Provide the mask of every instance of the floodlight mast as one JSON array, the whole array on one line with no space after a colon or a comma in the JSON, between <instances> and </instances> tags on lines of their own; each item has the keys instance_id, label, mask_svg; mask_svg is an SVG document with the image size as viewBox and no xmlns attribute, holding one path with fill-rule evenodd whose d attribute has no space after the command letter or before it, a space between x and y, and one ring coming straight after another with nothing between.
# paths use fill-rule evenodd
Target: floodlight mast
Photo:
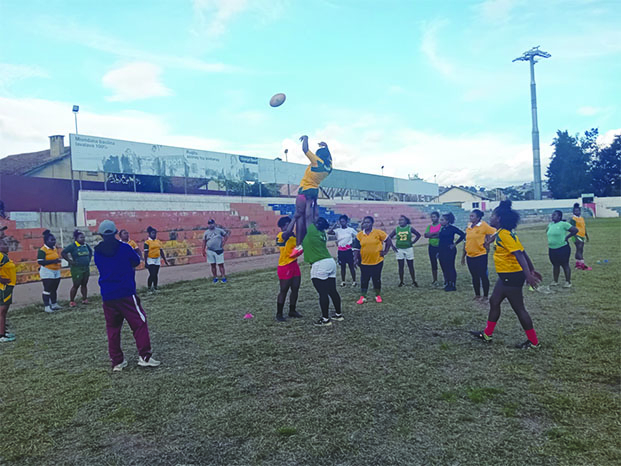
<instances>
[{"instance_id":1,"label":"floodlight mast","mask_svg":"<svg viewBox=\"0 0 621 466\"><path fill-rule=\"evenodd\" d=\"M530 64L530 78L531 102L532 124L532 139L533 161L534 183L534 200L541 200L542 196L541 168L540 163L540 158L539 135L537 113L536 88L534 66L537 61L535 57L550 58L552 54L539 50L539 45L525 52L521 57L516 58L511 62L522 61L528 61Z\"/></svg>"}]
</instances>

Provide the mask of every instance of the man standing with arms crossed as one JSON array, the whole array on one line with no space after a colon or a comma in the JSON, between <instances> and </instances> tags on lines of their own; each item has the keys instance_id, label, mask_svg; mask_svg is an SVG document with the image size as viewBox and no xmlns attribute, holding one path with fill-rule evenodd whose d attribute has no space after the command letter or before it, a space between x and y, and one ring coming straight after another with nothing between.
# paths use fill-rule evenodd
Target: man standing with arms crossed
<instances>
[{"instance_id":1,"label":"man standing with arms crossed","mask_svg":"<svg viewBox=\"0 0 621 466\"><path fill-rule=\"evenodd\" d=\"M218 283L217 265L219 268L221 277L220 281L223 283L227 283L227 279L225 274L224 259L224 247L230 235L230 232L216 226L214 218L208 221L208 228L203 237L202 250L203 256L207 258L207 260L211 267L213 283Z\"/></svg>"}]
</instances>

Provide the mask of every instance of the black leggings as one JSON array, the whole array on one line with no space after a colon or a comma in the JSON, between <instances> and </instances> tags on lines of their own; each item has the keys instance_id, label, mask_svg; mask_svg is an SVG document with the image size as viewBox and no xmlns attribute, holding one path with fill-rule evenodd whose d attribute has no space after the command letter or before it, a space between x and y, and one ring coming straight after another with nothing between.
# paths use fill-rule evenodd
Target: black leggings
<instances>
[{"instance_id":1,"label":"black leggings","mask_svg":"<svg viewBox=\"0 0 621 466\"><path fill-rule=\"evenodd\" d=\"M329 302L331 298L336 314L341 314L341 299L336 287L336 278L330 278L323 280L317 278L313 278L312 281L315 288L319 294L319 302L323 318L328 320L329 316Z\"/></svg>"},{"instance_id":2,"label":"black leggings","mask_svg":"<svg viewBox=\"0 0 621 466\"><path fill-rule=\"evenodd\" d=\"M147 283L149 289L153 287L155 289L157 289L158 283L158 275L160 267L159 265L152 264L148 264L147 267L149 274L148 278Z\"/></svg>"},{"instance_id":3,"label":"black leggings","mask_svg":"<svg viewBox=\"0 0 621 466\"><path fill-rule=\"evenodd\" d=\"M59 286L60 282L60 278L55 279L42 279L43 287L44 290L42 296L44 305L47 307L51 304L57 304L57 290Z\"/></svg>"},{"instance_id":4,"label":"black leggings","mask_svg":"<svg viewBox=\"0 0 621 466\"><path fill-rule=\"evenodd\" d=\"M383 261L379 263L374 265L360 265L361 273L361 289L362 295L366 295L367 291L368 291L369 281L372 280L374 289L378 295L381 291L381 275L383 267Z\"/></svg>"},{"instance_id":5,"label":"black leggings","mask_svg":"<svg viewBox=\"0 0 621 466\"><path fill-rule=\"evenodd\" d=\"M523 279L518 275L523 275L523 271L518 273L504 274L500 276L497 282L490 298L490 308L488 320L492 322L497 322L500 317L502 300L503 302L506 297L517 316L522 326L525 331L533 329L533 324L530 316L525 307L522 291L523 286L510 286L503 282L503 275L506 282L513 284L523 283Z\"/></svg>"},{"instance_id":6,"label":"black leggings","mask_svg":"<svg viewBox=\"0 0 621 466\"><path fill-rule=\"evenodd\" d=\"M433 271L437 271L438 265L438 261L439 247L430 245L428 247L428 253L432 270Z\"/></svg>"},{"instance_id":7,"label":"black leggings","mask_svg":"<svg viewBox=\"0 0 621 466\"><path fill-rule=\"evenodd\" d=\"M455 284L457 276L455 266L456 248L450 248L447 246L443 246L439 248L439 260L440 264L443 274L445 283L451 282Z\"/></svg>"},{"instance_id":8,"label":"black leggings","mask_svg":"<svg viewBox=\"0 0 621 466\"><path fill-rule=\"evenodd\" d=\"M484 254L476 257L466 257L466 261L472 278L472 282L476 297L481 295L481 284L483 289L483 296L487 297L489 293L490 282L488 276L488 255Z\"/></svg>"},{"instance_id":9,"label":"black leggings","mask_svg":"<svg viewBox=\"0 0 621 466\"><path fill-rule=\"evenodd\" d=\"M298 298L299 290L301 282L301 277L297 276L287 280L279 280L280 290L277 299L277 315L282 315L283 310L287 295L290 288L289 303L290 313L293 313L295 311Z\"/></svg>"}]
</instances>

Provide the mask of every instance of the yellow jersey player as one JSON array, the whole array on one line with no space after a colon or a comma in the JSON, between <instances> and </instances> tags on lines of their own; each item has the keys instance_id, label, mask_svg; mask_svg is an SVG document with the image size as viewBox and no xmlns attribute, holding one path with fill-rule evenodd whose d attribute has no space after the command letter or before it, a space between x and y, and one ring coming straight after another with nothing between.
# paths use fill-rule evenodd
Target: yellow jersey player
<instances>
[{"instance_id":1,"label":"yellow jersey player","mask_svg":"<svg viewBox=\"0 0 621 466\"><path fill-rule=\"evenodd\" d=\"M575 258L576 259L575 268L583 270L591 270L593 269L585 264L583 254L585 241L589 241L588 232L587 234L585 220L581 213L581 208L578 203L574 203L573 208L573 216L570 222L570 224L578 230L576 235L573 238L576 247Z\"/></svg>"},{"instance_id":2,"label":"yellow jersey player","mask_svg":"<svg viewBox=\"0 0 621 466\"><path fill-rule=\"evenodd\" d=\"M309 149L308 142L308 136L304 135L299 138L302 143L302 150L310 162L300 183L298 194L296 200L296 210L294 216L294 220L288 229L290 233L295 225L296 237L296 246L291 253L289 257L294 258L300 256L303 252L302 242L306 233L306 226L314 222L318 215L318 209L317 202L320 183L333 171L332 158L326 142L319 142L319 149L314 153Z\"/></svg>"},{"instance_id":3,"label":"yellow jersey player","mask_svg":"<svg viewBox=\"0 0 621 466\"><path fill-rule=\"evenodd\" d=\"M286 231L292 220L289 216L280 218L277 224L281 231L277 236L276 243L280 250L277 272L280 284L280 288L277 300L277 311L276 320L282 322L286 320L283 313L285 303L288 292L291 290L289 298L289 317L294 318L303 317L296 311L296 307L301 280L301 272L296 258L289 257L296 244L296 237L290 232Z\"/></svg>"},{"instance_id":4,"label":"yellow jersey player","mask_svg":"<svg viewBox=\"0 0 621 466\"><path fill-rule=\"evenodd\" d=\"M13 290L16 284L16 265L8 258L8 244L5 238L1 238L0 241L0 342L10 342L15 340L15 335L7 331L6 322L6 316L9 308L12 303L12 298Z\"/></svg>"}]
</instances>

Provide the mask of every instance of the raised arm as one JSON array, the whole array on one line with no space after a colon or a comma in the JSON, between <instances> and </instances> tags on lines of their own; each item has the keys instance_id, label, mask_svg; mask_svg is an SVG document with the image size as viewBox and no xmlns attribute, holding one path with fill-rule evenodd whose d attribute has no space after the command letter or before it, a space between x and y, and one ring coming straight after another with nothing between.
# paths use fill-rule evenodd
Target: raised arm
<instances>
[{"instance_id":1,"label":"raised arm","mask_svg":"<svg viewBox=\"0 0 621 466\"><path fill-rule=\"evenodd\" d=\"M306 135L304 135L299 138L299 139L302 143L302 150L305 155L306 155L309 150L308 140L308 136Z\"/></svg>"}]
</instances>

